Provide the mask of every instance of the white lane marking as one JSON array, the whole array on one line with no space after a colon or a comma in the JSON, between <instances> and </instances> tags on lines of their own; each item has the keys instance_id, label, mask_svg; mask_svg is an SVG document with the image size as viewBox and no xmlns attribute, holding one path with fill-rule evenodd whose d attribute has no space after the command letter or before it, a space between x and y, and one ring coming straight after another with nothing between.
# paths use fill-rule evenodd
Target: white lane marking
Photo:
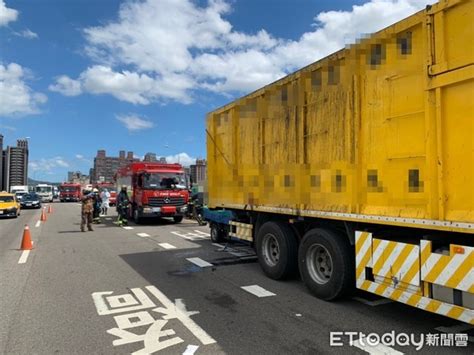
<instances>
[{"instance_id":1,"label":"white lane marking","mask_svg":"<svg viewBox=\"0 0 474 355\"><path fill-rule=\"evenodd\" d=\"M40 227L41 223L41 222L42 221L38 220L35 225L36 228Z\"/></svg>"},{"instance_id":2,"label":"white lane marking","mask_svg":"<svg viewBox=\"0 0 474 355\"><path fill-rule=\"evenodd\" d=\"M358 339L351 343L351 345L356 347L370 354L377 355L403 355L404 353L398 351L392 348L380 343L376 345L373 346L369 345L367 339L364 338L366 337L362 337Z\"/></svg>"},{"instance_id":3,"label":"white lane marking","mask_svg":"<svg viewBox=\"0 0 474 355\"><path fill-rule=\"evenodd\" d=\"M213 266L211 263L209 263L206 261L196 257L192 258L188 258L185 260L187 260L192 263L193 263L198 266L202 267L206 267Z\"/></svg>"},{"instance_id":4,"label":"white lane marking","mask_svg":"<svg viewBox=\"0 0 474 355\"><path fill-rule=\"evenodd\" d=\"M182 355L193 355L195 352L199 347L200 346L192 345L188 345L186 349L183 353Z\"/></svg>"},{"instance_id":5,"label":"white lane marking","mask_svg":"<svg viewBox=\"0 0 474 355\"><path fill-rule=\"evenodd\" d=\"M30 250L23 250L23 251L18 262L18 264L22 264L26 263L26 262L28 258L28 256L30 252Z\"/></svg>"},{"instance_id":6,"label":"white lane marking","mask_svg":"<svg viewBox=\"0 0 474 355\"><path fill-rule=\"evenodd\" d=\"M159 243L158 245L165 249L176 249L176 247L175 246L168 243Z\"/></svg>"},{"instance_id":7,"label":"white lane marking","mask_svg":"<svg viewBox=\"0 0 474 355\"><path fill-rule=\"evenodd\" d=\"M301 317L303 315L298 313L294 315L297 317Z\"/></svg>"},{"instance_id":8,"label":"white lane marking","mask_svg":"<svg viewBox=\"0 0 474 355\"><path fill-rule=\"evenodd\" d=\"M199 339L203 345L207 345L211 344L216 343L216 340L212 338L209 334L191 319L190 316L199 313L198 311L191 312L187 311L182 299L176 299L175 303L171 302L171 300L154 286L146 286L146 289L156 297L162 304L167 310L173 310L172 314L168 314L167 318L171 319L171 316L176 317L195 337Z\"/></svg>"},{"instance_id":9,"label":"white lane marking","mask_svg":"<svg viewBox=\"0 0 474 355\"><path fill-rule=\"evenodd\" d=\"M250 293L260 298L263 297L276 296L276 294L269 291L257 285L251 285L247 286L242 286L241 288Z\"/></svg>"},{"instance_id":10,"label":"white lane marking","mask_svg":"<svg viewBox=\"0 0 474 355\"><path fill-rule=\"evenodd\" d=\"M391 303L395 302L394 301L390 299L381 299L373 301L371 301L358 297L353 297L352 299L360 302L367 305L372 306L377 306L386 304Z\"/></svg>"},{"instance_id":11,"label":"white lane marking","mask_svg":"<svg viewBox=\"0 0 474 355\"><path fill-rule=\"evenodd\" d=\"M171 233L185 239L193 241L198 240L202 240L209 239L209 235L206 234L201 232L202 233L198 233L188 232L184 234L177 231L171 231Z\"/></svg>"},{"instance_id":12,"label":"white lane marking","mask_svg":"<svg viewBox=\"0 0 474 355\"><path fill-rule=\"evenodd\" d=\"M137 233L137 236L145 238L146 237L150 237L150 235L146 233Z\"/></svg>"},{"instance_id":13,"label":"white lane marking","mask_svg":"<svg viewBox=\"0 0 474 355\"><path fill-rule=\"evenodd\" d=\"M199 230L195 230L193 231L199 234L203 235L207 237L210 237L210 234L205 232L203 232Z\"/></svg>"},{"instance_id":14,"label":"white lane marking","mask_svg":"<svg viewBox=\"0 0 474 355\"><path fill-rule=\"evenodd\" d=\"M122 229L129 230L133 230L134 228L129 226L125 226L121 228L124 228Z\"/></svg>"},{"instance_id":15,"label":"white lane marking","mask_svg":"<svg viewBox=\"0 0 474 355\"><path fill-rule=\"evenodd\" d=\"M212 245L222 248L226 248L226 246L218 243L212 243Z\"/></svg>"},{"instance_id":16,"label":"white lane marking","mask_svg":"<svg viewBox=\"0 0 474 355\"><path fill-rule=\"evenodd\" d=\"M98 315L107 315L138 310L155 307L156 306L145 293L144 291L139 288L132 288L130 291L134 294L135 298L138 302L130 301L129 297L125 298L126 303L122 303L120 308L113 309L109 308L107 304L109 304L120 301L110 301L119 297L116 296L107 296L113 294L113 291L95 292L91 294L97 311ZM140 303L137 306L136 303Z\"/></svg>"}]
</instances>

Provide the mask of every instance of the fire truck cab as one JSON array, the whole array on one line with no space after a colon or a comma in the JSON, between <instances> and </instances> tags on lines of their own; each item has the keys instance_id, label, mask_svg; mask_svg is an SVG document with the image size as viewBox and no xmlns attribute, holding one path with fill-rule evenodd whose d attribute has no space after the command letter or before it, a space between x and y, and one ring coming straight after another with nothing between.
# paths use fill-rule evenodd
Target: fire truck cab
<instances>
[{"instance_id":1,"label":"fire truck cab","mask_svg":"<svg viewBox=\"0 0 474 355\"><path fill-rule=\"evenodd\" d=\"M187 187L186 179L183 168L180 164L170 164L139 162L133 162L118 171L116 177L117 191L120 191L122 186L127 186L127 190L131 204L129 210L129 215L136 223L140 223L146 218L172 217L175 223L180 223L186 211L189 198L189 193Z\"/></svg>"}]
</instances>

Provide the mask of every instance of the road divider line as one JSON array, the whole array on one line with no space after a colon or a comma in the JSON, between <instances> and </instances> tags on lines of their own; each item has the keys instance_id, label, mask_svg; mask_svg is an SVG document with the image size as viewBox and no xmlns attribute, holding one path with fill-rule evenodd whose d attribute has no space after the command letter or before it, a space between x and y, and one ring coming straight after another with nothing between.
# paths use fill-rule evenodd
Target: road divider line
<instances>
[{"instance_id":1,"label":"road divider line","mask_svg":"<svg viewBox=\"0 0 474 355\"><path fill-rule=\"evenodd\" d=\"M22 264L26 263L27 260L30 252L32 250L23 250L18 262L18 264Z\"/></svg>"},{"instance_id":2,"label":"road divider line","mask_svg":"<svg viewBox=\"0 0 474 355\"><path fill-rule=\"evenodd\" d=\"M197 233L205 236L210 237L210 234L205 232L203 232L199 230L195 230L193 231Z\"/></svg>"},{"instance_id":3,"label":"road divider line","mask_svg":"<svg viewBox=\"0 0 474 355\"><path fill-rule=\"evenodd\" d=\"M137 233L137 237L138 236L143 238L150 237L150 235L146 233Z\"/></svg>"},{"instance_id":4,"label":"road divider line","mask_svg":"<svg viewBox=\"0 0 474 355\"><path fill-rule=\"evenodd\" d=\"M176 249L176 247L175 246L168 243L159 243L158 245L165 249Z\"/></svg>"},{"instance_id":5,"label":"road divider line","mask_svg":"<svg viewBox=\"0 0 474 355\"><path fill-rule=\"evenodd\" d=\"M405 354L381 343L373 346L368 344L368 340L363 337L360 338L352 342L351 345L356 347L370 354L377 355L382 355L380 354L389 355L401 355Z\"/></svg>"},{"instance_id":6,"label":"road divider line","mask_svg":"<svg viewBox=\"0 0 474 355\"><path fill-rule=\"evenodd\" d=\"M129 226L125 226L121 228L124 228L122 229L129 230L133 230L134 228Z\"/></svg>"},{"instance_id":7,"label":"road divider line","mask_svg":"<svg viewBox=\"0 0 474 355\"><path fill-rule=\"evenodd\" d=\"M186 349L183 353L182 355L193 355L199 347L200 346L194 345L188 345Z\"/></svg>"},{"instance_id":8,"label":"road divider line","mask_svg":"<svg viewBox=\"0 0 474 355\"><path fill-rule=\"evenodd\" d=\"M187 260L192 263L193 263L198 266L204 268L204 267L208 267L213 266L212 264L208 262L197 257L193 257L195 258L189 258L185 259Z\"/></svg>"},{"instance_id":9,"label":"road divider line","mask_svg":"<svg viewBox=\"0 0 474 355\"><path fill-rule=\"evenodd\" d=\"M276 294L269 291L257 285L251 285L247 286L242 286L241 288L246 291L260 298L263 297L276 296Z\"/></svg>"},{"instance_id":10,"label":"road divider line","mask_svg":"<svg viewBox=\"0 0 474 355\"><path fill-rule=\"evenodd\" d=\"M40 227L41 223L41 222L42 221L38 220L35 225L36 228Z\"/></svg>"}]
</instances>

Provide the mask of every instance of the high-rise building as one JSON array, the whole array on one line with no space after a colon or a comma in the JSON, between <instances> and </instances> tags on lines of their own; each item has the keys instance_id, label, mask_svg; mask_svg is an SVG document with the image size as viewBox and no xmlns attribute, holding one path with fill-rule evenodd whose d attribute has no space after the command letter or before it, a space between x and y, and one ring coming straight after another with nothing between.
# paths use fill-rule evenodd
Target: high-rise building
<instances>
[{"instance_id":1,"label":"high-rise building","mask_svg":"<svg viewBox=\"0 0 474 355\"><path fill-rule=\"evenodd\" d=\"M146 153L143 160L145 162L157 162L157 157L155 153Z\"/></svg>"},{"instance_id":2,"label":"high-rise building","mask_svg":"<svg viewBox=\"0 0 474 355\"><path fill-rule=\"evenodd\" d=\"M8 191L11 186L20 185L28 185L28 141L25 139L18 139L16 147L7 146L3 153L3 161L2 165L3 175L3 190ZM2 138L2 147L3 145L3 136Z\"/></svg>"},{"instance_id":3,"label":"high-rise building","mask_svg":"<svg viewBox=\"0 0 474 355\"><path fill-rule=\"evenodd\" d=\"M90 180L92 184L100 182L114 182L114 176L119 169L134 161L138 161L140 160L134 157L133 152L128 152L127 156L123 150L119 152L119 157L108 157L105 150L98 150L97 155L94 159L94 166L90 173Z\"/></svg>"},{"instance_id":4,"label":"high-rise building","mask_svg":"<svg viewBox=\"0 0 474 355\"><path fill-rule=\"evenodd\" d=\"M207 164L205 159L196 159L196 163L192 165L190 165L190 173L193 184L203 185L206 180L207 176Z\"/></svg>"},{"instance_id":5,"label":"high-rise building","mask_svg":"<svg viewBox=\"0 0 474 355\"><path fill-rule=\"evenodd\" d=\"M165 164L167 163L166 157L160 157L159 160L160 163Z\"/></svg>"}]
</instances>

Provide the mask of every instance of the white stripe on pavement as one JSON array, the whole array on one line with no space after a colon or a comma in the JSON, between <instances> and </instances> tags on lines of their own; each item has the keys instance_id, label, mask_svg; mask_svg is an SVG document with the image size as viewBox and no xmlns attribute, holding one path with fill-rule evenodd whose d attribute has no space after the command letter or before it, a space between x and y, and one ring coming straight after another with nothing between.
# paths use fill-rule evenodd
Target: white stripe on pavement
<instances>
[{"instance_id":1,"label":"white stripe on pavement","mask_svg":"<svg viewBox=\"0 0 474 355\"><path fill-rule=\"evenodd\" d=\"M23 250L23 251L18 262L18 264L22 264L26 263L27 260L30 252L30 250Z\"/></svg>"},{"instance_id":2,"label":"white stripe on pavement","mask_svg":"<svg viewBox=\"0 0 474 355\"><path fill-rule=\"evenodd\" d=\"M150 237L150 235L146 233L138 233L136 234L140 237Z\"/></svg>"},{"instance_id":3,"label":"white stripe on pavement","mask_svg":"<svg viewBox=\"0 0 474 355\"><path fill-rule=\"evenodd\" d=\"M257 285L250 285L248 286L242 286L241 288L250 293L260 298L263 297L275 296L276 294L266 290L263 288Z\"/></svg>"},{"instance_id":4,"label":"white stripe on pavement","mask_svg":"<svg viewBox=\"0 0 474 355\"><path fill-rule=\"evenodd\" d=\"M193 355L195 352L199 347L200 346L192 345L188 345L185 351L182 355Z\"/></svg>"},{"instance_id":5,"label":"white stripe on pavement","mask_svg":"<svg viewBox=\"0 0 474 355\"><path fill-rule=\"evenodd\" d=\"M194 230L194 232L195 232L202 235L209 237L210 235L209 233L203 232L199 230Z\"/></svg>"},{"instance_id":6,"label":"white stripe on pavement","mask_svg":"<svg viewBox=\"0 0 474 355\"><path fill-rule=\"evenodd\" d=\"M165 249L176 249L176 247L175 246L168 243L159 243L158 245Z\"/></svg>"},{"instance_id":7,"label":"white stripe on pavement","mask_svg":"<svg viewBox=\"0 0 474 355\"><path fill-rule=\"evenodd\" d=\"M206 261L196 257L192 258L188 258L185 260L187 260L192 263L193 263L198 266L202 267L206 267L213 266L211 263L209 263Z\"/></svg>"},{"instance_id":8,"label":"white stripe on pavement","mask_svg":"<svg viewBox=\"0 0 474 355\"><path fill-rule=\"evenodd\" d=\"M121 228L124 228L122 229L129 230L133 230L134 228L129 226L125 226Z\"/></svg>"},{"instance_id":9,"label":"white stripe on pavement","mask_svg":"<svg viewBox=\"0 0 474 355\"><path fill-rule=\"evenodd\" d=\"M39 219L35 225L36 228L40 227L41 223L41 222Z\"/></svg>"},{"instance_id":10,"label":"white stripe on pavement","mask_svg":"<svg viewBox=\"0 0 474 355\"><path fill-rule=\"evenodd\" d=\"M351 343L351 345L356 347L370 354L377 355L403 355L404 353L398 351L392 348L380 343L376 345L370 345L369 346L368 341L369 340L364 337L362 337L358 339Z\"/></svg>"}]
</instances>

